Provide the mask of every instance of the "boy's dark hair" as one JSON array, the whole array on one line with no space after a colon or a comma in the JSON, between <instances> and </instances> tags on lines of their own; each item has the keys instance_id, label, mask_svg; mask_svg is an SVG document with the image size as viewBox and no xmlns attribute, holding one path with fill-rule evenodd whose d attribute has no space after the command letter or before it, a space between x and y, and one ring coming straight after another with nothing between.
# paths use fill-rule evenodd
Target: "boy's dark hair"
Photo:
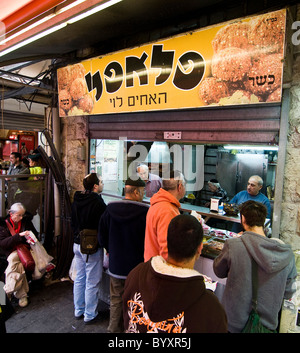
<instances>
[{"instance_id":1,"label":"boy's dark hair","mask_svg":"<svg viewBox=\"0 0 300 353\"><path fill-rule=\"evenodd\" d=\"M92 173L88 175L83 179L83 185L86 191L87 190L92 191L95 184L98 185L100 181L96 173Z\"/></svg>"},{"instance_id":2,"label":"boy's dark hair","mask_svg":"<svg viewBox=\"0 0 300 353\"><path fill-rule=\"evenodd\" d=\"M240 206L240 215L242 218L242 214L243 215L248 226L252 227L257 226L264 226L265 221L267 214L267 209L265 205L259 202L253 201L254 200L250 200L245 202Z\"/></svg>"},{"instance_id":3,"label":"boy's dark hair","mask_svg":"<svg viewBox=\"0 0 300 353\"><path fill-rule=\"evenodd\" d=\"M168 246L168 255L175 260L180 262L187 259L191 259L196 253L199 246L202 242L203 238L203 230L202 226L198 220L194 217L190 215L179 215L174 218L171 221L168 228L167 242Z\"/></svg>"}]
</instances>

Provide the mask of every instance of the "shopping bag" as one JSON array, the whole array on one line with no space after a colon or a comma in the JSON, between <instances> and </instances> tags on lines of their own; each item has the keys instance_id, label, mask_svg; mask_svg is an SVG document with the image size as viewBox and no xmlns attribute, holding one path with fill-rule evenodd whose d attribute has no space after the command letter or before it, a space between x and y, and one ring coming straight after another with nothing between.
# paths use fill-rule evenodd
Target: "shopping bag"
<instances>
[{"instance_id":1,"label":"shopping bag","mask_svg":"<svg viewBox=\"0 0 300 353\"><path fill-rule=\"evenodd\" d=\"M19 258L24 267L25 271L32 272L34 272L35 266L35 262L30 251L30 248L25 244L18 244L16 248Z\"/></svg>"}]
</instances>

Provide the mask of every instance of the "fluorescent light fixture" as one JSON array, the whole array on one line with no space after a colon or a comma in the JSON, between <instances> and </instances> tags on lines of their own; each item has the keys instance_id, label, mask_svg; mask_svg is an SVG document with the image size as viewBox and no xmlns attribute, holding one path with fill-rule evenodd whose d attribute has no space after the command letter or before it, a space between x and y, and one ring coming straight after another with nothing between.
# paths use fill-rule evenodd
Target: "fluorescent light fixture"
<instances>
[{"instance_id":1,"label":"fluorescent light fixture","mask_svg":"<svg viewBox=\"0 0 300 353\"><path fill-rule=\"evenodd\" d=\"M78 0L68 5L57 11L57 12L47 16L35 22L21 30L7 37L0 41L0 45L4 45L6 42L11 40L21 35L47 21L59 14L60 14L88 0ZM2 36L5 37L5 34Z\"/></svg>"},{"instance_id":2,"label":"fluorescent light fixture","mask_svg":"<svg viewBox=\"0 0 300 353\"><path fill-rule=\"evenodd\" d=\"M65 22L50 28L29 38L25 39L25 40L14 45L0 52L0 57L5 55L24 46L50 34L68 25L78 21L91 15L113 5L122 1L123 0L110 0L106 2L97 6L70 19ZM33 28L47 20L49 20L49 16L37 22L17 33L0 42L0 45L3 44L9 40L16 37L20 34L24 33L28 30ZM68 9L87 0L79 0L74 3L70 5ZM63 12L63 8L62 10L59 12ZM52 17L56 15L50 15Z\"/></svg>"},{"instance_id":3,"label":"fluorescent light fixture","mask_svg":"<svg viewBox=\"0 0 300 353\"><path fill-rule=\"evenodd\" d=\"M89 10L74 17L67 21L68 24L71 24L76 22L82 19L91 15L104 9L122 1L123 0L110 0L112 1L108 1L103 4L101 4Z\"/></svg>"},{"instance_id":4,"label":"fluorescent light fixture","mask_svg":"<svg viewBox=\"0 0 300 353\"><path fill-rule=\"evenodd\" d=\"M19 36L20 35L26 32L43 23L47 21L56 15L54 14L47 16L38 21L15 33L10 36L9 36L0 42L0 45L2 45L6 43L8 41Z\"/></svg>"},{"instance_id":5,"label":"fluorescent light fixture","mask_svg":"<svg viewBox=\"0 0 300 353\"><path fill-rule=\"evenodd\" d=\"M267 146L269 145L261 146L255 146L247 145L249 146L241 145L228 145L223 147L226 149L231 150L254 150L261 151L265 150L270 151L278 151L278 146Z\"/></svg>"},{"instance_id":6,"label":"fluorescent light fixture","mask_svg":"<svg viewBox=\"0 0 300 353\"><path fill-rule=\"evenodd\" d=\"M64 27L68 24L66 23L62 23L62 24L55 26L49 29L38 34L23 41L18 43L15 45L7 49L0 52L0 57L5 55L30 43L35 41Z\"/></svg>"}]
</instances>

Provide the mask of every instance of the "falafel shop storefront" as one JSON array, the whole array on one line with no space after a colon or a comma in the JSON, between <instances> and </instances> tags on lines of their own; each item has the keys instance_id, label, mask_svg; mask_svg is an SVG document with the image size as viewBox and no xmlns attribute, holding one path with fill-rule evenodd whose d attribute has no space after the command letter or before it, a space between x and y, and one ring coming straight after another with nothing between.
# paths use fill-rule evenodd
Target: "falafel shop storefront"
<instances>
[{"instance_id":1,"label":"falafel shop storefront","mask_svg":"<svg viewBox=\"0 0 300 353\"><path fill-rule=\"evenodd\" d=\"M181 170L187 179L187 196L182 204L184 210L202 210L201 201L197 204L197 198L207 194L206 181L216 176L217 161L206 163L208 149L234 155L240 152L240 147L248 146L249 159L254 154L266 155L272 165L270 171L273 194L273 208L272 227L273 237L279 237L280 210L289 105L289 93L283 89L287 9L228 22L185 33L158 41L84 61L80 63L58 69L59 109L60 116L87 116L89 147L89 171L101 174L104 182L104 194L108 197L121 197L125 178L135 171L137 164L143 162L160 175L169 170L171 166ZM244 181L229 193L230 198L247 186ZM236 183L236 170L227 170L221 177L231 176ZM275 154L271 153L271 147L279 150ZM245 180L254 174L251 169ZM226 149L230 145L236 145L231 149ZM265 173L264 182L269 177Z\"/></svg>"}]
</instances>

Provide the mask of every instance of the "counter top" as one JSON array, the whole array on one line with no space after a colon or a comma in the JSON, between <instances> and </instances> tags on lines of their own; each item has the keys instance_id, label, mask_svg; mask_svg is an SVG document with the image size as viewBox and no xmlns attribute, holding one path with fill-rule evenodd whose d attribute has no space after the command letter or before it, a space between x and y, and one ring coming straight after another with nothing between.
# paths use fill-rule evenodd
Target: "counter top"
<instances>
[{"instance_id":1,"label":"counter top","mask_svg":"<svg viewBox=\"0 0 300 353\"><path fill-rule=\"evenodd\" d=\"M183 211L190 212L194 211L198 213L203 217L206 222L211 218L215 218L227 221L238 223L240 223L240 217L238 216L229 216L225 214L223 215L216 212L211 212L209 208L200 206L193 205L186 203L181 203L180 209ZM112 192L103 192L101 195L104 197L107 202L111 201L115 199L123 199L123 196L118 195ZM145 203L150 204L150 198L144 198L143 201Z\"/></svg>"},{"instance_id":2,"label":"counter top","mask_svg":"<svg viewBox=\"0 0 300 353\"><path fill-rule=\"evenodd\" d=\"M206 221L210 218L216 218L224 220L233 222L240 223L240 217L238 216L229 216L225 214L220 214L216 212L210 211L210 209L206 207L198 206L189 204L181 203L181 208L183 211L187 211L189 212L194 211L198 213L205 218L205 222Z\"/></svg>"}]
</instances>

